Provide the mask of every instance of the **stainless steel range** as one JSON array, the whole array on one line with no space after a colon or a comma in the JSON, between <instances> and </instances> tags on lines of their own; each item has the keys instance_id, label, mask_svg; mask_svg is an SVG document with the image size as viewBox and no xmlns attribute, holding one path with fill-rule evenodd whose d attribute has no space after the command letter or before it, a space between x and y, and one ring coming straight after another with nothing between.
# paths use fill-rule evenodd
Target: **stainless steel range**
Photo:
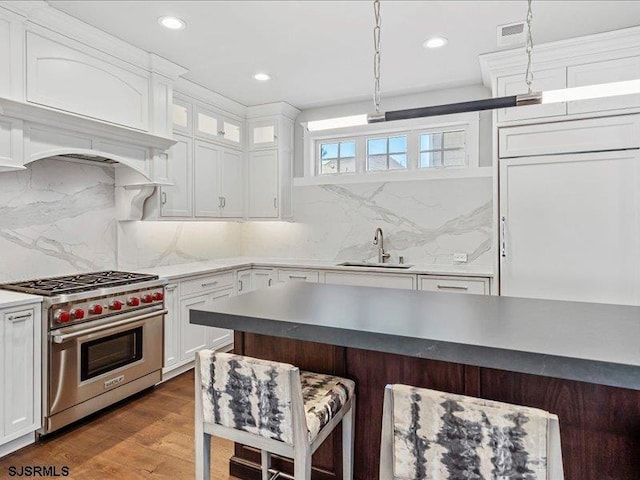
<instances>
[{"instance_id":1,"label":"stainless steel range","mask_svg":"<svg viewBox=\"0 0 640 480\"><path fill-rule=\"evenodd\" d=\"M153 275L113 271L105 271L76 275L50 278L0 285L0 288L44 296L42 316L43 320L43 426L40 434L46 434L153 385L161 380L163 349L164 293L164 281Z\"/></svg>"}]
</instances>

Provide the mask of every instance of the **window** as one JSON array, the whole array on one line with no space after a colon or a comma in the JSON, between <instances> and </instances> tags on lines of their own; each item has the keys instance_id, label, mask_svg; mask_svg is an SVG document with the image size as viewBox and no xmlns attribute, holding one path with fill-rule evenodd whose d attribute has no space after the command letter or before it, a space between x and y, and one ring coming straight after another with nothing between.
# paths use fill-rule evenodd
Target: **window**
<instances>
[{"instance_id":1,"label":"window","mask_svg":"<svg viewBox=\"0 0 640 480\"><path fill-rule=\"evenodd\" d=\"M352 173L356 171L355 159L356 155L356 146L355 141L344 141L346 142L324 143L320 143L320 165L319 174Z\"/></svg>"},{"instance_id":2,"label":"window","mask_svg":"<svg viewBox=\"0 0 640 480\"><path fill-rule=\"evenodd\" d=\"M420 135L420 150L419 167L424 168L466 166L465 130L455 130L453 131L447 131L431 133L424 133Z\"/></svg>"},{"instance_id":3,"label":"window","mask_svg":"<svg viewBox=\"0 0 640 480\"><path fill-rule=\"evenodd\" d=\"M382 138L373 138L367 139L367 170L370 171L407 169L407 135Z\"/></svg>"}]
</instances>

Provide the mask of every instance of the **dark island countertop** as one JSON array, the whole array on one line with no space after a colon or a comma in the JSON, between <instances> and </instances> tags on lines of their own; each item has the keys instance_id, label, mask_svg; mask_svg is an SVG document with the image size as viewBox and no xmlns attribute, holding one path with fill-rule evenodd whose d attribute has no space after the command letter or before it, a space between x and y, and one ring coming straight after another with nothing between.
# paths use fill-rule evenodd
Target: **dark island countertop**
<instances>
[{"instance_id":1,"label":"dark island countertop","mask_svg":"<svg viewBox=\"0 0 640 480\"><path fill-rule=\"evenodd\" d=\"M191 323L267 335L470 365L640 390L640 307L546 300L352 286L291 282L224 300L191 311L190 318Z\"/></svg>"}]
</instances>

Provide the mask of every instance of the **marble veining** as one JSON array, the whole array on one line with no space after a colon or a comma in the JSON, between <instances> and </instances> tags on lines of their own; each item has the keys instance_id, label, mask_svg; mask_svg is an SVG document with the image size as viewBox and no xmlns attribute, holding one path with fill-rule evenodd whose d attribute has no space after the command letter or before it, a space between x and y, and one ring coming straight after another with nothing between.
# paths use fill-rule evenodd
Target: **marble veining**
<instances>
[{"instance_id":1,"label":"marble veining","mask_svg":"<svg viewBox=\"0 0 640 480\"><path fill-rule=\"evenodd\" d=\"M116 267L116 226L114 196L114 169L109 167L45 159L30 164L26 170L0 174L0 277L0 281L9 281L114 268Z\"/></svg>"}]
</instances>

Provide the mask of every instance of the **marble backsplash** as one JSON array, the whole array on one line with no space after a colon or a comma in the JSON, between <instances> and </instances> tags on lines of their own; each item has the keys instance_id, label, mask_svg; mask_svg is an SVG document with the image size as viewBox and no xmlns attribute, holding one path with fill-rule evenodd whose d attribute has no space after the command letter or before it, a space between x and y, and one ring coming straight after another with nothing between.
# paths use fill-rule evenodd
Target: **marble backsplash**
<instances>
[{"instance_id":1,"label":"marble backsplash","mask_svg":"<svg viewBox=\"0 0 640 480\"><path fill-rule=\"evenodd\" d=\"M439 180L294 187L294 222L248 222L243 227L243 255L263 257L314 258L339 261L356 260L377 261L377 249L372 243L376 227L383 228L385 249L392 255L391 261L396 262L401 254L408 263L453 265L453 253L468 253L468 264L492 267L492 178L471 178Z\"/></svg>"},{"instance_id":2,"label":"marble backsplash","mask_svg":"<svg viewBox=\"0 0 640 480\"><path fill-rule=\"evenodd\" d=\"M46 159L32 163L26 170L0 174L0 282L11 281L115 268L117 263L116 225L114 199L114 169L107 167Z\"/></svg>"}]
</instances>

